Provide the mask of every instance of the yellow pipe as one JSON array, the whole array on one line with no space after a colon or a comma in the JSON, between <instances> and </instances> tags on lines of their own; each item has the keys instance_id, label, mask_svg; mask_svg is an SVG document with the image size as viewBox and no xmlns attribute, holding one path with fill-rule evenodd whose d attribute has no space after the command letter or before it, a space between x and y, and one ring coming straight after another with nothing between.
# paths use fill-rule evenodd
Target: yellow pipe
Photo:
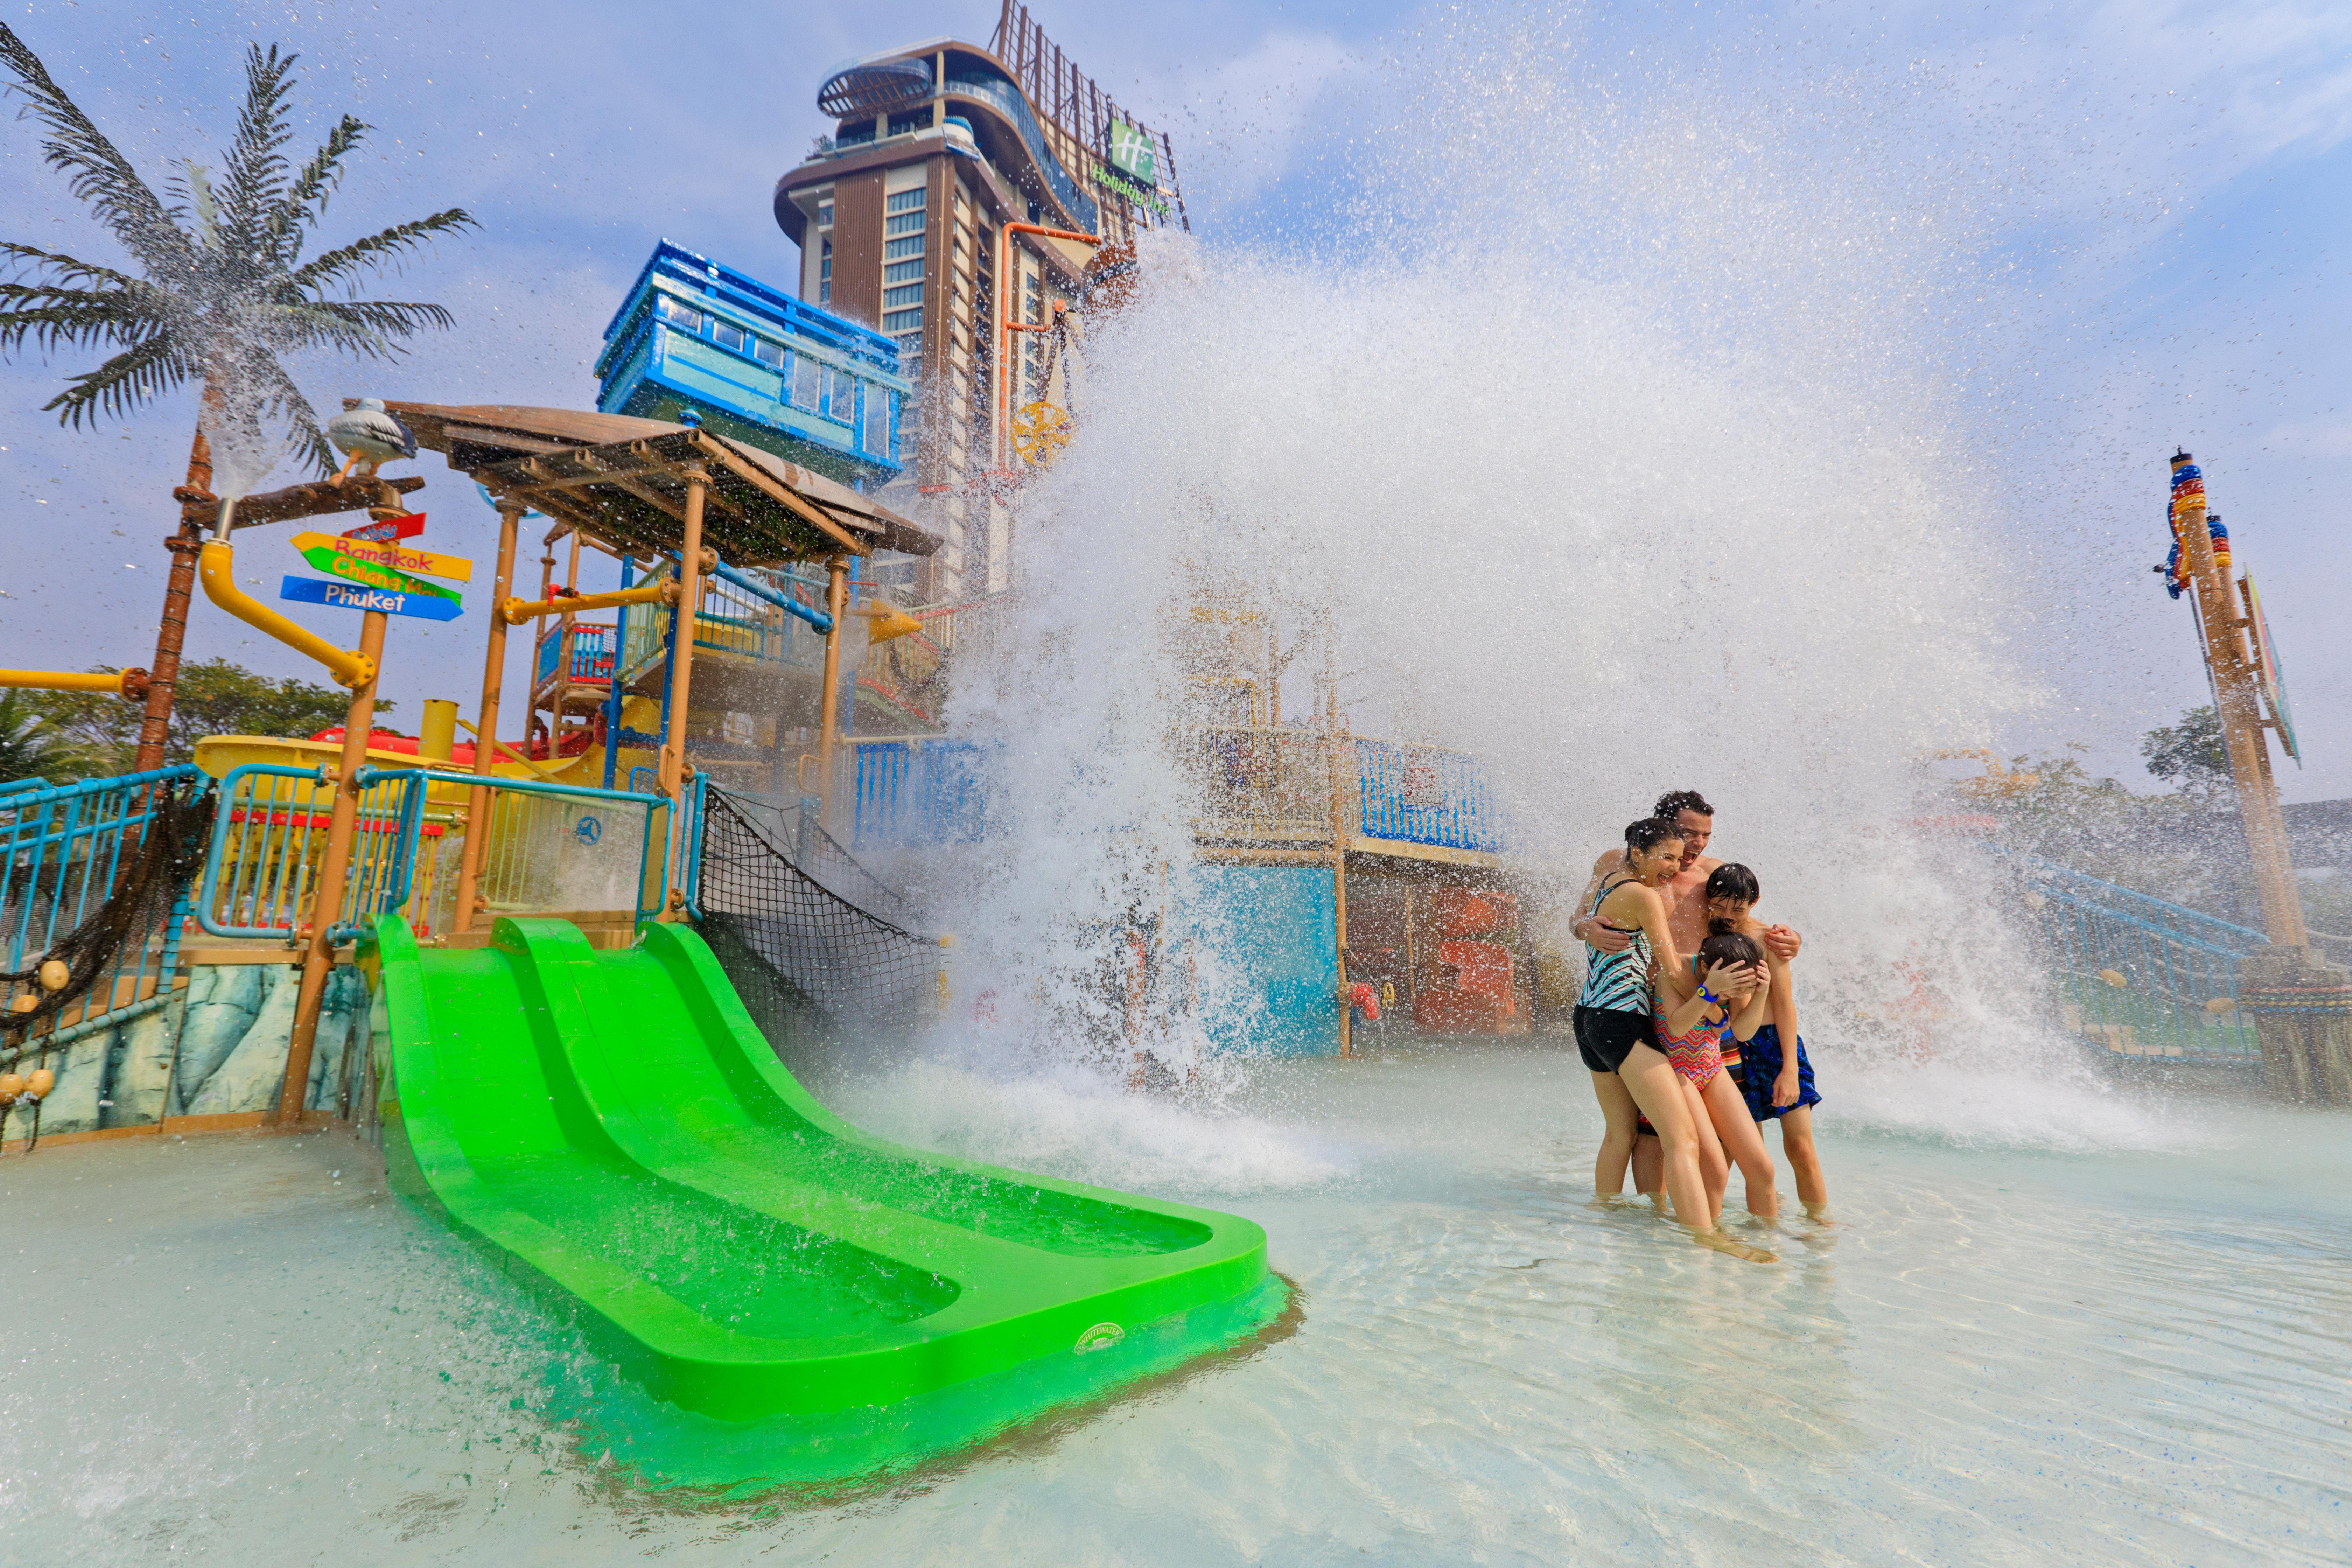
<instances>
[{"instance_id":1,"label":"yellow pipe","mask_svg":"<svg viewBox=\"0 0 2352 1568\"><path fill-rule=\"evenodd\" d=\"M116 674L0 669L0 687L65 691L103 692L131 699L133 695L131 688L134 683L143 691L146 672L128 669Z\"/></svg>"},{"instance_id":2,"label":"yellow pipe","mask_svg":"<svg viewBox=\"0 0 2352 1568\"><path fill-rule=\"evenodd\" d=\"M558 597L531 603L510 597L501 605L499 614L509 626L517 626L527 620L555 614L574 613L617 606L675 601L677 591L674 579L656 584L604 593Z\"/></svg>"},{"instance_id":3,"label":"yellow pipe","mask_svg":"<svg viewBox=\"0 0 2352 1568\"><path fill-rule=\"evenodd\" d=\"M199 577L208 598L223 610L324 665L338 684L355 689L374 679L376 661L359 652L341 650L237 589L233 579L233 547L215 540L204 544L199 560Z\"/></svg>"}]
</instances>

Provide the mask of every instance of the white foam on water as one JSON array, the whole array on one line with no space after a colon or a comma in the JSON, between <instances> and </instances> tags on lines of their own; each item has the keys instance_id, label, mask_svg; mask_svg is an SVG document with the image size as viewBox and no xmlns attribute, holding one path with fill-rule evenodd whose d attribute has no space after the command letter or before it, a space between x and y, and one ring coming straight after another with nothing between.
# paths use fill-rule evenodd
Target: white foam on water
<instances>
[{"instance_id":1,"label":"white foam on water","mask_svg":"<svg viewBox=\"0 0 2352 1568\"><path fill-rule=\"evenodd\" d=\"M1220 1108L1182 1104L1129 1091L1106 1076L1078 1068L1007 1077L930 1058L878 1077L854 1080L830 1097L845 1116L868 1130L915 1147L958 1154L992 1163L1129 1190L1234 1194L1294 1191L1319 1186L1347 1175L1354 1162L1346 1148L1328 1133Z\"/></svg>"}]
</instances>

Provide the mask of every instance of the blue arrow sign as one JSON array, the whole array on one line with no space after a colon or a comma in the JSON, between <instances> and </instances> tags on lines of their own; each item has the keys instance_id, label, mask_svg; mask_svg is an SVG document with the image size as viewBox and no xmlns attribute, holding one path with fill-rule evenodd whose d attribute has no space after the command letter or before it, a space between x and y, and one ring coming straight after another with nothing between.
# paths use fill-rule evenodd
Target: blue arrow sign
<instances>
[{"instance_id":1,"label":"blue arrow sign","mask_svg":"<svg viewBox=\"0 0 2352 1568\"><path fill-rule=\"evenodd\" d=\"M287 576L281 581L280 600L320 604L331 607L380 611L391 615L445 621L457 619L462 612L460 605L451 599L384 590L342 582Z\"/></svg>"}]
</instances>

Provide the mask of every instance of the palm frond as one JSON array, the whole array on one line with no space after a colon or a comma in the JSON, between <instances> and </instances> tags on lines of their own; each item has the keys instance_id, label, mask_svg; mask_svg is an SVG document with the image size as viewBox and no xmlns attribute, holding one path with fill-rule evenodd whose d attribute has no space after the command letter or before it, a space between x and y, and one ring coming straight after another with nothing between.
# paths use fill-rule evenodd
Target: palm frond
<instances>
[{"instance_id":1,"label":"palm frond","mask_svg":"<svg viewBox=\"0 0 2352 1568\"><path fill-rule=\"evenodd\" d=\"M58 410L60 424L79 428L86 417L94 420L100 414L121 416L178 387L198 373L176 334L163 332L124 351L92 371L69 378L68 388L43 405L43 411Z\"/></svg>"},{"instance_id":2,"label":"palm frond","mask_svg":"<svg viewBox=\"0 0 2352 1568\"><path fill-rule=\"evenodd\" d=\"M351 331L371 334L383 341L381 352L391 354L401 351L388 340L410 337L425 329L447 330L454 325L454 319L446 308L431 303L390 301L302 300L278 306L290 323L308 323L332 333Z\"/></svg>"},{"instance_id":3,"label":"palm frond","mask_svg":"<svg viewBox=\"0 0 2352 1568\"><path fill-rule=\"evenodd\" d=\"M289 444L299 456L307 457L320 476L331 475L339 467L332 447L324 437L313 407L277 361L267 355L257 355L249 362L248 374L257 390L266 392L265 413L284 419L291 437Z\"/></svg>"},{"instance_id":4,"label":"palm frond","mask_svg":"<svg viewBox=\"0 0 2352 1568\"><path fill-rule=\"evenodd\" d=\"M258 251L270 233L270 216L286 188L288 163L281 150L292 139L289 125L292 69L299 56L281 54L275 44L265 54L258 45L249 44L246 59L247 93L225 167L224 224L230 254L259 261Z\"/></svg>"},{"instance_id":5,"label":"palm frond","mask_svg":"<svg viewBox=\"0 0 2352 1568\"><path fill-rule=\"evenodd\" d=\"M334 351L366 358L394 358L401 350L348 306L327 302L303 300L270 306L266 315L273 339L285 351Z\"/></svg>"},{"instance_id":6,"label":"palm frond","mask_svg":"<svg viewBox=\"0 0 2352 1568\"><path fill-rule=\"evenodd\" d=\"M53 282L61 284L72 282L103 282L127 288L148 286L111 268L15 242L0 241L0 257L47 269Z\"/></svg>"},{"instance_id":7,"label":"palm frond","mask_svg":"<svg viewBox=\"0 0 2352 1568\"><path fill-rule=\"evenodd\" d=\"M169 184L166 193L184 198L194 223L194 239L198 249L217 255L224 247L219 203L213 190L206 167L190 161L182 163L183 174Z\"/></svg>"},{"instance_id":8,"label":"palm frond","mask_svg":"<svg viewBox=\"0 0 2352 1568\"><path fill-rule=\"evenodd\" d=\"M51 78L37 55L5 24L0 24L0 59L16 78L16 89L28 100L28 111L50 131L44 143L45 161L53 167L70 172L69 190L88 204L126 249L152 271L163 275L185 265L186 240L164 205L127 161Z\"/></svg>"},{"instance_id":9,"label":"palm frond","mask_svg":"<svg viewBox=\"0 0 2352 1568\"><path fill-rule=\"evenodd\" d=\"M299 174L272 212L270 232L280 268L291 268L300 252L304 230L323 215L329 195L341 184L342 158L360 144L370 126L347 113Z\"/></svg>"},{"instance_id":10,"label":"palm frond","mask_svg":"<svg viewBox=\"0 0 2352 1568\"><path fill-rule=\"evenodd\" d=\"M419 220L389 227L367 237L323 254L289 276L287 282L298 289L315 291L361 271L379 271L436 235L480 226L466 209L452 208Z\"/></svg>"},{"instance_id":11,"label":"palm frond","mask_svg":"<svg viewBox=\"0 0 2352 1568\"><path fill-rule=\"evenodd\" d=\"M45 355L67 346L133 345L170 329L168 320L145 308L136 298L118 291L9 284L0 285L0 354L15 354L29 337Z\"/></svg>"}]
</instances>

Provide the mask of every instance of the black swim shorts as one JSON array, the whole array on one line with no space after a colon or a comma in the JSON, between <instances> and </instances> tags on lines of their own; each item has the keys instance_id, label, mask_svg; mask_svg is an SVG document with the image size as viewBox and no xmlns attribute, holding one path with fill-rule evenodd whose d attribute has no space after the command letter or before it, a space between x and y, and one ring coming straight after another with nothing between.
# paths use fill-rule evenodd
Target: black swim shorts
<instances>
[{"instance_id":1,"label":"black swim shorts","mask_svg":"<svg viewBox=\"0 0 2352 1568\"><path fill-rule=\"evenodd\" d=\"M1650 1015L1578 1006L1573 1013L1573 1028L1580 1054L1589 1069L1598 1073L1616 1073L1635 1044L1654 1045L1653 1024Z\"/></svg>"}]
</instances>

